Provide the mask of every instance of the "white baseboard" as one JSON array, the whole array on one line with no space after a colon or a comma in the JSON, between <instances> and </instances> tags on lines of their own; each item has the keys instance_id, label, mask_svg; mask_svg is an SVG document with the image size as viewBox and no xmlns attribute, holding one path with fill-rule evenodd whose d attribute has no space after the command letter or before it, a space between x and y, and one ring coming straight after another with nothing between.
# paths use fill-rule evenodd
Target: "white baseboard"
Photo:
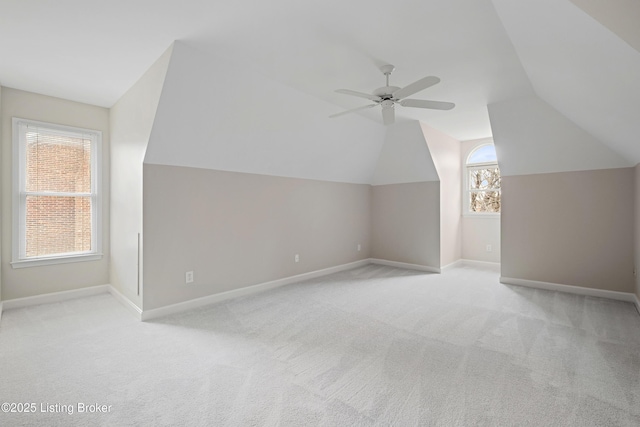
<instances>
[{"instance_id":1,"label":"white baseboard","mask_svg":"<svg viewBox=\"0 0 640 427\"><path fill-rule=\"evenodd\" d=\"M370 263L369 259L358 261L324 269L267 282L228 291L186 301L150 310L143 310L141 314L141 320L145 321L163 316L180 313L186 311L219 302L243 296L254 294L286 285L303 281L342 271L364 266Z\"/></svg>"},{"instance_id":2,"label":"white baseboard","mask_svg":"<svg viewBox=\"0 0 640 427\"><path fill-rule=\"evenodd\" d=\"M464 265L463 264L463 260L461 259L459 259L451 263L441 267L441 270L444 270L460 266Z\"/></svg>"},{"instance_id":3,"label":"white baseboard","mask_svg":"<svg viewBox=\"0 0 640 427\"><path fill-rule=\"evenodd\" d=\"M135 316L137 320L142 320L142 310L136 305L128 298L111 285L109 285L108 292L118 301L129 311Z\"/></svg>"},{"instance_id":4,"label":"white baseboard","mask_svg":"<svg viewBox=\"0 0 640 427\"><path fill-rule=\"evenodd\" d=\"M71 290L44 294L35 296L12 299L3 301L2 303L5 310L30 306L57 302L109 292L110 285L99 285L95 286Z\"/></svg>"},{"instance_id":5,"label":"white baseboard","mask_svg":"<svg viewBox=\"0 0 640 427\"><path fill-rule=\"evenodd\" d=\"M500 277L500 283L527 287L582 295L598 297L630 302L636 302L637 298L634 293L630 293L598 289L553 283L506 277Z\"/></svg>"},{"instance_id":6,"label":"white baseboard","mask_svg":"<svg viewBox=\"0 0 640 427\"><path fill-rule=\"evenodd\" d=\"M370 263L388 266L407 269L435 273L441 273L441 269L436 267L426 266L414 264L378 259L371 258L369 261Z\"/></svg>"},{"instance_id":7,"label":"white baseboard","mask_svg":"<svg viewBox=\"0 0 640 427\"><path fill-rule=\"evenodd\" d=\"M12 309L38 305L59 302L72 299L90 296L105 293L109 293L129 310L140 321L142 316L142 311L126 297L109 284L71 290L51 293L34 296L7 300L0 302L0 321L3 309Z\"/></svg>"},{"instance_id":8,"label":"white baseboard","mask_svg":"<svg viewBox=\"0 0 640 427\"><path fill-rule=\"evenodd\" d=\"M334 273L372 264L377 264L395 267L435 273L441 273L439 268L378 259L365 259L354 262L272 281L186 301L150 310L142 310L130 300L111 285L102 285L29 297L21 298L0 302L0 317L2 309L9 309L56 302L103 293L109 293L122 304L138 319L144 321L159 317L182 312L221 301L248 295L290 284L323 276Z\"/></svg>"},{"instance_id":9,"label":"white baseboard","mask_svg":"<svg viewBox=\"0 0 640 427\"><path fill-rule=\"evenodd\" d=\"M448 269L453 267L466 266L485 268L500 272L500 263L494 262L483 261L466 259L460 259L456 261L441 268L444 269Z\"/></svg>"}]
</instances>

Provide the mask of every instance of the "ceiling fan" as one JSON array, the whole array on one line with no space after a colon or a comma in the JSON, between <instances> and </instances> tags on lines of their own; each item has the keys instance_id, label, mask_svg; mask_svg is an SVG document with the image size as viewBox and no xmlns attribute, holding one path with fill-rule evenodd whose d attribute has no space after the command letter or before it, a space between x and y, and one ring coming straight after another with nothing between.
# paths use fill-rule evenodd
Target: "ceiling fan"
<instances>
[{"instance_id":1,"label":"ceiling fan","mask_svg":"<svg viewBox=\"0 0 640 427\"><path fill-rule=\"evenodd\" d=\"M403 99L440 82L440 78L433 76L425 77L403 88L389 85L389 77L396 68L392 65L388 64L380 67L381 72L386 76L386 86L374 90L372 94L363 93L346 89L339 89L335 92L369 99L375 103L348 110L329 116L331 118L374 107L378 105L382 106L383 123L387 125L395 123L395 114L394 105L398 104L404 107L410 107L443 110L449 110L455 107L455 103L436 101L412 99Z\"/></svg>"}]
</instances>

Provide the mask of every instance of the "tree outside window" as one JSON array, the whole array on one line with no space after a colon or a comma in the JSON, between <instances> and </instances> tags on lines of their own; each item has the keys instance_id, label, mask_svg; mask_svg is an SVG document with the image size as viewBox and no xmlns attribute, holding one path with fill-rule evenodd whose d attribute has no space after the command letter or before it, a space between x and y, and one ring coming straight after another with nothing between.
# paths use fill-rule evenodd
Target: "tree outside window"
<instances>
[{"instance_id":1,"label":"tree outside window","mask_svg":"<svg viewBox=\"0 0 640 427\"><path fill-rule=\"evenodd\" d=\"M466 197L467 213L474 214L493 214L500 213L501 203L501 177L497 162L494 144L485 144L472 151L467 160L466 167L466 175L467 186Z\"/></svg>"}]
</instances>

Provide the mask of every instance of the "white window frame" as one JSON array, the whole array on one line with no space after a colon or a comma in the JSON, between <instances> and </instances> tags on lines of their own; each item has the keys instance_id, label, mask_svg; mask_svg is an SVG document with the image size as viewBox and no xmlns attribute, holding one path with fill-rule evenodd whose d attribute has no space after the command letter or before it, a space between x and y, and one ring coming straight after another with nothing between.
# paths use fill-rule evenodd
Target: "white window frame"
<instances>
[{"instance_id":1,"label":"white window frame","mask_svg":"<svg viewBox=\"0 0 640 427\"><path fill-rule=\"evenodd\" d=\"M496 162L477 163L469 164L468 162L472 154L484 146L494 145L492 141L488 140L473 147L469 152L465 159L463 167L463 175L464 173L463 182L464 187L463 196L463 216L474 217L495 218L500 216L500 212L472 212L470 209L470 193L473 192L470 188L469 181L469 172L472 170L477 170L495 167L499 169L498 163Z\"/></svg>"},{"instance_id":2,"label":"white window frame","mask_svg":"<svg viewBox=\"0 0 640 427\"><path fill-rule=\"evenodd\" d=\"M94 261L102 258L102 181L101 177L102 151L102 131L86 129L13 117L12 121L13 137L13 197L12 258L11 264L13 268L19 268L75 262L84 261ZM92 209L91 251L64 253L38 257L26 257L26 145L26 130L30 127L44 129L49 132L72 137L82 137L90 140L91 148L91 193L84 194L80 193L44 192L34 194L45 196L49 195L62 196L90 196Z\"/></svg>"}]
</instances>

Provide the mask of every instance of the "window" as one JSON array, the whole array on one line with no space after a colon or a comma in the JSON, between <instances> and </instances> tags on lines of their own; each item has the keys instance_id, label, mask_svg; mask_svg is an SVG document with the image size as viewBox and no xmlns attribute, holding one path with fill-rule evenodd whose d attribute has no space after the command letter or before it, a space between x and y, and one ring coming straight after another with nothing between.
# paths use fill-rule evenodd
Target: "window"
<instances>
[{"instance_id":1,"label":"window","mask_svg":"<svg viewBox=\"0 0 640 427\"><path fill-rule=\"evenodd\" d=\"M493 144L484 144L474 149L469 155L466 162L465 177L466 188L464 205L466 214L476 215L499 214L501 205L501 179L496 156L495 148Z\"/></svg>"},{"instance_id":2,"label":"window","mask_svg":"<svg viewBox=\"0 0 640 427\"><path fill-rule=\"evenodd\" d=\"M13 123L14 171L13 267L20 267L85 260L93 260L101 258L100 191L101 132L14 118Z\"/></svg>"}]
</instances>

